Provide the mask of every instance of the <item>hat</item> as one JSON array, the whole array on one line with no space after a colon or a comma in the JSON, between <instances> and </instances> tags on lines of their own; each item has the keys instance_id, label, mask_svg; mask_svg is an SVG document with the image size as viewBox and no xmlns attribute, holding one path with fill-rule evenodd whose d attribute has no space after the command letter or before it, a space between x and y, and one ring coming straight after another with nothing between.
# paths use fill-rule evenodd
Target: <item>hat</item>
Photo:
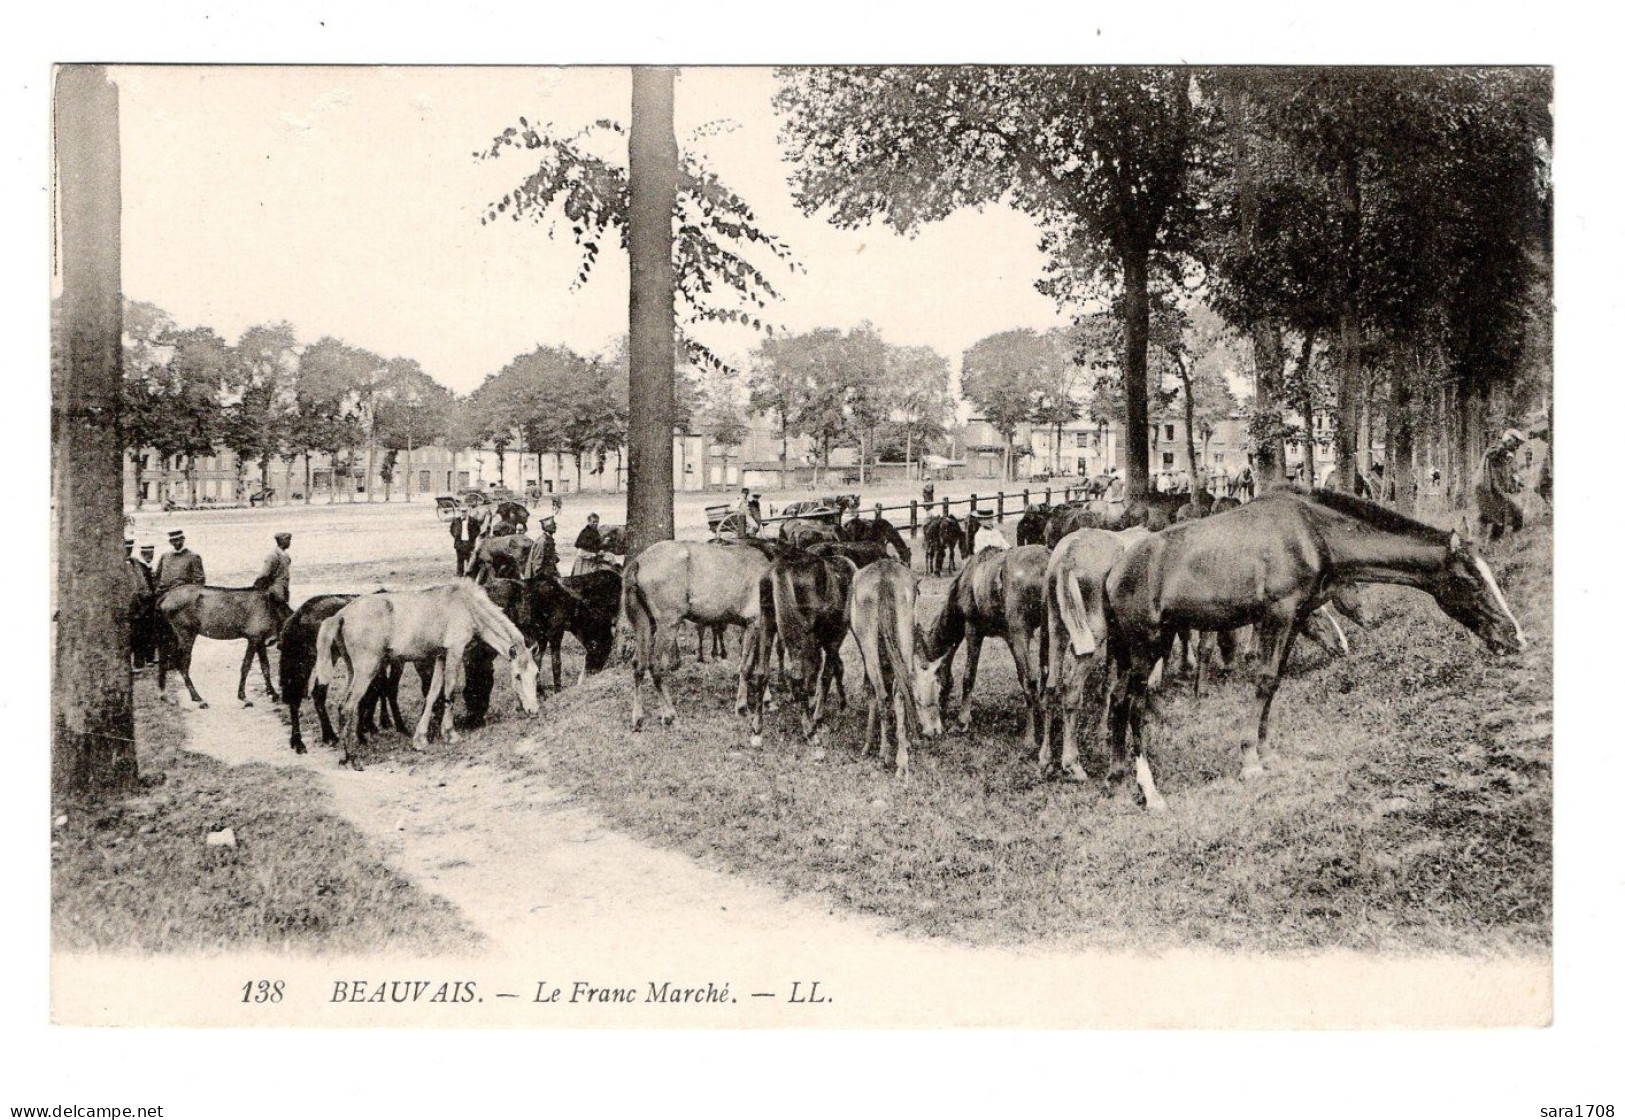
<instances>
[{"instance_id":1,"label":"hat","mask_svg":"<svg viewBox=\"0 0 1625 1120\"><path fill-rule=\"evenodd\" d=\"M177 539L184 538L185 534L183 530L179 529L175 529L168 532L168 538L172 541Z\"/></svg>"},{"instance_id":2,"label":"hat","mask_svg":"<svg viewBox=\"0 0 1625 1120\"><path fill-rule=\"evenodd\" d=\"M126 547L135 545L135 538L131 537L125 537L123 542Z\"/></svg>"},{"instance_id":3,"label":"hat","mask_svg":"<svg viewBox=\"0 0 1625 1120\"><path fill-rule=\"evenodd\" d=\"M1504 431L1502 438L1503 442L1512 441L1519 443L1527 442L1527 439L1521 431L1515 428L1509 428Z\"/></svg>"},{"instance_id":4,"label":"hat","mask_svg":"<svg viewBox=\"0 0 1625 1120\"><path fill-rule=\"evenodd\" d=\"M293 533L285 530L275 533L273 539L278 540L285 539L283 538L291 539Z\"/></svg>"}]
</instances>

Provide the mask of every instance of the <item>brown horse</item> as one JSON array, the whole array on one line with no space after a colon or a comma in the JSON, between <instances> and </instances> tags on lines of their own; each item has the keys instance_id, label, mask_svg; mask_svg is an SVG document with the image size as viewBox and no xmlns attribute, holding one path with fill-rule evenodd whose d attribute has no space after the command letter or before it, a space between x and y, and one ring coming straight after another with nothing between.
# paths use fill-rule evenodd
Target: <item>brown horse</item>
<instances>
[{"instance_id":1,"label":"brown horse","mask_svg":"<svg viewBox=\"0 0 1625 1120\"><path fill-rule=\"evenodd\" d=\"M478 639L509 662L512 681L523 710L529 715L537 712L537 665L526 646L524 635L476 584L463 579L455 583L413 592L384 593L360 597L321 624L317 640L316 687L328 687L335 681L337 660L344 660L350 675L340 708L347 737L341 763L360 769L348 746L357 734L359 709L369 685L386 662L434 662L433 675L412 741L416 750L427 746L429 724L442 697L442 736L446 742L458 742L452 715L465 686L464 661L468 647Z\"/></svg>"},{"instance_id":2,"label":"brown horse","mask_svg":"<svg viewBox=\"0 0 1625 1120\"><path fill-rule=\"evenodd\" d=\"M759 580L760 616L754 632L756 645L748 694L751 746L760 746L762 717L766 704L768 668L775 640L780 640L785 651L790 693L795 704L801 708L803 736L810 742L818 736L827 692L832 683L840 691L844 708L845 696L840 648L847 632L849 595L857 566L845 557L789 553L774 560L768 572Z\"/></svg>"},{"instance_id":3,"label":"brown horse","mask_svg":"<svg viewBox=\"0 0 1625 1120\"><path fill-rule=\"evenodd\" d=\"M910 547L893 524L878 515L869 519L853 518L838 527L839 540L856 543L862 542L879 544L890 547L895 558L905 565L911 565L912 559Z\"/></svg>"},{"instance_id":4,"label":"brown horse","mask_svg":"<svg viewBox=\"0 0 1625 1120\"><path fill-rule=\"evenodd\" d=\"M267 649L274 642L291 612L286 603L266 591L249 588L222 588L190 583L170 589L155 607L170 631L160 653L158 687L163 694L168 668L178 669L193 701L203 708L208 707L190 679L190 666L195 640L200 636L216 640L247 640L247 645L241 667L237 698L247 707L253 704L246 698L246 679L257 655L269 696L274 703L279 698L271 677Z\"/></svg>"},{"instance_id":5,"label":"brown horse","mask_svg":"<svg viewBox=\"0 0 1625 1120\"><path fill-rule=\"evenodd\" d=\"M747 682L754 665L756 644L753 630L760 616L760 583L771 567L771 554L778 551L749 540L736 543L661 541L652 544L624 567L621 607L634 637L632 729L641 730L643 722L642 679L649 674L661 706L660 721L670 727L676 715L663 677L674 658L678 623L685 620L705 626L726 624L746 627L735 706L742 715L747 711Z\"/></svg>"},{"instance_id":6,"label":"brown horse","mask_svg":"<svg viewBox=\"0 0 1625 1120\"><path fill-rule=\"evenodd\" d=\"M1106 521L1105 515L1097 510L1081 504L1071 504L1057 508L1047 520L1044 528L1043 543L1053 549L1070 534L1081 529L1104 529Z\"/></svg>"},{"instance_id":7,"label":"brown horse","mask_svg":"<svg viewBox=\"0 0 1625 1120\"><path fill-rule=\"evenodd\" d=\"M1393 583L1425 590L1449 616L1478 636L1495 653L1523 650L1527 642L1488 565L1460 534L1442 531L1375 504L1335 492L1277 490L1225 514L1174 527L1134 546L1113 570L1107 581L1108 648L1119 674L1111 699L1112 762L1107 790L1127 790L1128 739L1133 736L1135 777L1147 808L1157 812L1166 806L1155 785L1143 728L1148 676L1180 630L1226 630L1256 625L1260 649L1254 718L1242 732L1242 779L1259 777L1267 752L1268 716L1281 671L1300 626L1339 583Z\"/></svg>"},{"instance_id":8,"label":"brown horse","mask_svg":"<svg viewBox=\"0 0 1625 1120\"><path fill-rule=\"evenodd\" d=\"M873 541L843 541L817 541L805 550L808 554L818 556L842 556L850 560L861 570L883 559L888 559L887 545Z\"/></svg>"},{"instance_id":9,"label":"brown horse","mask_svg":"<svg viewBox=\"0 0 1625 1120\"><path fill-rule=\"evenodd\" d=\"M973 721L969 699L974 686L982 642L986 637L1002 637L1010 648L1028 712L1026 734L1030 745L1037 750L1042 721L1042 685L1046 674L1044 578L1050 552L1041 545L1007 549L987 549L972 556L950 586L947 600L930 631L930 655L933 660L943 657L942 702L945 709L951 688L951 656L962 640L967 648L958 721L960 731L968 731Z\"/></svg>"},{"instance_id":10,"label":"brown horse","mask_svg":"<svg viewBox=\"0 0 1625 1120\"><path fill-rule=\"evenodd\" d=\"M841 539L839 532L834 525L826 522L803 519L792 519L781 524L778 540L794 548L803 549L814 543L828 541L837 541Z\"/></svg>"},{"instance_id":11,"label":"brown horse","mask_svg":"<svg viewBox=\"0 0 1625 1120\"><path fill-rule=\"evenodd\" d=\"M1060 765L1063 776L1076 781L1086 780L1077 745L1077 726L1090 696L1100 696L1102 714L1106 712L1105 694L1109 687L1107 670L1103 655L1107 634L1105 588L1107 577L1128 549L1150 534L1141 526L1113 532L1088 527L1068 534L1052 553L1045 573L1045 596L1049 662L1046 689L1050 707L1060 709L1062 741ZM1047 712L1039 763L1041 771L1048 771L1052 756L1051 721Z\"/></svg>"},{"instance_id":12,"label":"brown horse","mask_svg":"<svg viewBox=\"0 0 1625 1120\"><path fill-rule=\"evenodd\" d=\"M963 544L964 534L962 526L958 518L950 514L929 517L923 528L927 573L936 576L942 576L945 565L949 573L958 571L958 553Z\"/></svg>"},{"instance_id":13,"label":"brown horse","mask_svg":"<svg viewBox=\"0 0 1625 1120\"><path fill-rule=\"evenodd\" d=\"M916 621L918 579L907 566L889 559L883 559L859 571L852 581L850 601L850 628L863 662L870 699L862 753L868 755L878 721L881 762L885 764L887 753L887 706L894 708L896 728L895 770L899 777L908 776L911 723L925 739L941 735L942 725L938 694L938 674L946 652L931 660L927 640Z\"/></svg>"},{"instance_id":14,"label":"brown horse","mask_svg":"<svg viewBox=\"0 0 1625 1120\"><path fill-rule=\"evenodd\" d=\"M321 624L359 596L352 594L324 594L309 598L284 622L279 639L278 677L281 687L281 701L287 705L290 728L290 747L296 754L306 753L301 727L301 708L308 695L317 714L324 744L337 744L338 738L327 711L325 687L313 690L309 688L316 662L316 641ZM374 679L361 705L357 727L358 742L364 742L366 734L375 730L374 715L378 726L405 731L405 724L400 715L395 689L398 679L391 681L388 674L382 673Z\"/></svg>"}]
</instances>

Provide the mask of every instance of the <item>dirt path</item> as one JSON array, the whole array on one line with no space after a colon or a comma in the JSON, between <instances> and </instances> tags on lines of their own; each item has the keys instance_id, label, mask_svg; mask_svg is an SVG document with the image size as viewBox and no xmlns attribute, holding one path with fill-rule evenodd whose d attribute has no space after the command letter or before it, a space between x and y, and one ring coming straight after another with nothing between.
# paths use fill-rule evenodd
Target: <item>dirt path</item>
<instances>
[{"instance_id":1,"label":"dirt path","mask_svg":"<svg viewBox=\"0 0 1625 1120\"><path fill-rule=\"evenodd\" d=\"M984 948L904 937L865 917L834 912L816 899L793 898L624 836L534 776L477 763L433 764L403 747L362 773L340 770L334 752L318 745L301 757L286 748L287 728L258 681L250 679L251 709L234 700L240 646L200 641L193 678L212 706L203 711L184 701L190 746L228 764L299 766L320 774L341 813L383 846L395 867L451 901L492 943L482 960L482 984L509 987L513 997L486 1001L457 1021L495 1025L954 1026L1431 1027L1540 1022L1550 1004L1550 958L1513 961L1395 960L1345 953L1278 959L1182 950L1154 957ZM735 1002L721 1006L587 1007L551 1019L529 996L540 984L614 983L638 992L661 980L683 985L730 984ZM196 966L179 961L151 971L152 983L172 986L198 982ZM816 1006L788 1002L793 985L817 980L827 1002ZM85 991L106 991L101 961L83 961ZM331 983L332 964L310 962L314 986ZM69 970L58 962L58 982L72 987Z\"/></svg>"}]
</instances>

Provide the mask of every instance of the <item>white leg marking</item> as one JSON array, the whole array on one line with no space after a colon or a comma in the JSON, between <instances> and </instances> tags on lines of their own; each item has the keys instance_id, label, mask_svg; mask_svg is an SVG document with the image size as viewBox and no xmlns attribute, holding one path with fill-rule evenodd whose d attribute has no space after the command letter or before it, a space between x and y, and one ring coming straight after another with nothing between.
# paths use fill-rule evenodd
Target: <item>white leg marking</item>
<instances>
[{"instance_id":1,"label":"white leg marking","mask_svg":"<svg viewBox=\"0 0 1625 1120\"><path fill-rule=\"evenodd\" d=\"M1527 647L1527 643L1520 625L1510 608L1487 562L1480 556L1475 556L1474 561L1480 573L1490 588L1498 606L1514 626L1518 645L1520 649Z\"/></svg>"}]
</instances>

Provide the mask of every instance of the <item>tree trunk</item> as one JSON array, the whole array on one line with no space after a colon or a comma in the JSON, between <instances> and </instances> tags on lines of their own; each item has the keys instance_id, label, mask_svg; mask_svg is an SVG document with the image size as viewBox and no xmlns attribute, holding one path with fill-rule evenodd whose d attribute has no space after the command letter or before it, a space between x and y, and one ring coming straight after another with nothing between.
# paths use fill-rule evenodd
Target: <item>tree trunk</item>
<instances>
[{"instance_id":1,"label":"tree trunk","mask_svg":"<svg viewBox=\"0 0 1625 1120\"><path fill-rule=\"evenodd\" d=\"M1269 426L1269 434L1255 442L1253 467L1258 488L1264 488L1284 477L1286 459L1285 438L1282 434L1279 413L1282 402L1282 375L1284 371L1285 355L1281 328L1275 323L1260 323L1251 331L1255 372L1254 399L1254 414Z\"/></svg>"},{"instance_id":2,"label":"tree trunk","mask_svg":"<svg viewBox=\"0 0 1625 1120\"><path fill-rule=\"evenodd\" d=\"M1339 171L1340 240L1345 259L1338 319L1336 423L1334 433L1337 474L1340 488L1350 494L1356 493L1359 408L1364 379L1361 358L1361 333L1358 306L1358 245L1361 203L1357 163L1351 158L1343 161Z\"/></svg>"},{"instance_id":3,"label":"tree trunk","mask_svg":"<svg viewBox=\"0 0 1625 1120\"><path fill-rule=\"evenodd\" d=\"M412 456L413 458L413 436L409 431L407 440L406 461L405 499L409 504L412 500L414 484Z\"/></svg>"},{"instance_id":4,"label":"tree trunk","mask_svg":"<svg viewBox=\"0 0 1625 1120\"><path fill-rule=\"evenodd\" d=\"M1397 508L1409 515L1415 512L1415 502L1413 493L1414 461L1413 383L1420 378L1421 364L1419 351L1414 348L1395 362L1390 377L1390 389L1385 429L1385 478L1392 487Z\"/></svg>"},{"instance_id":5,"label":"tree trunk","mask_svg":"<svg viewBox=\"0 0 1625 1120\"><path fill-rule=\"evenodd\" d=\"M788 484L788 424L786 412L782 408L780 413L781 423L781 451L780 490L786 489Z\"/></svg>"},{"instance_id":6,"label":"tree trunk","mask_svg":"<svg viewBox=\"0 0 1625 1120\"><path fill-rule=\"evenodd\" d=\"M1129 499L1143 498L1149 489L1149 413L1147 395L1147 351L1149 332L1148 257L1146 251L1125 252L1122 259L1124 323L1123 371L1126 421L1124 435L1128 446L1122 450L1125 461L1125 496Z\"/></svg>"},{"instance_id":7,"label":"tree trunk","mask_svg":"<svg viewBox=\"0 0 1625 1120\"><path fill-rule=\"evenodd\" d=\"M635 556L653 542L674 537L674 502L671 439L675 418L675 318L672 226L679 168L673 111L675 70L665 67L634 67L629 145L628 237L631 272L629 310L630 375L628 525L629 555Z\"/></svg>"},{"instance_id":8,"label":"tree trunk","mask_svg":"<svg viewBox=\"0 0 1625 1120\"><path fill-rule=\"evenodd\" d=\"M1300 397L1299 409L1305 434L1305 453L1304 482L1307 487L1313 488L1315 484L1315 461L1316 443L1314 429L1314 396L1310 370L1316 333L1312 330L1305 334L1296 369L1296 374Z\"/></svg>"},{"instance_id":9,"label":"tree trunk","mask_svg":"<svg viewBox=\"0 0 1625 1120\"><path fill-rule=\"evenodd\" d=\"M303 453L304 471L304 503L307 507L312 504L312 474L309 450Z\"/></svg>"},{"instance_id":10,"label":"tree trunk","mask_svg":"<svg viewBox=\"0 0 1625 1120\"><path fill-rule=\"evenodd\" d=\"M1187 471L1190 480L1193 499L1199 488L1194 434L1195 416L1191 374L1183 358L1175 356L1182 387L1184 400L1184 416L1186 428L1187 460Z\"/></svg>"},{"instance_id":11,"label":"tree trunk","mask_svg":"<svg viewBox=\"0 0 1625 1120\"><path fill-rule=\"evenodd\" d=\"M131 790L137 782L125 567L122 549L122 343L120 139L118 93L101 66L64 66L57 73L55 107L56 188L61 230L58 257L62 287L53 391L52 500L55 526L54 637L52 690L52 798L96 798Z\"/></svg>"}]
</instances>

